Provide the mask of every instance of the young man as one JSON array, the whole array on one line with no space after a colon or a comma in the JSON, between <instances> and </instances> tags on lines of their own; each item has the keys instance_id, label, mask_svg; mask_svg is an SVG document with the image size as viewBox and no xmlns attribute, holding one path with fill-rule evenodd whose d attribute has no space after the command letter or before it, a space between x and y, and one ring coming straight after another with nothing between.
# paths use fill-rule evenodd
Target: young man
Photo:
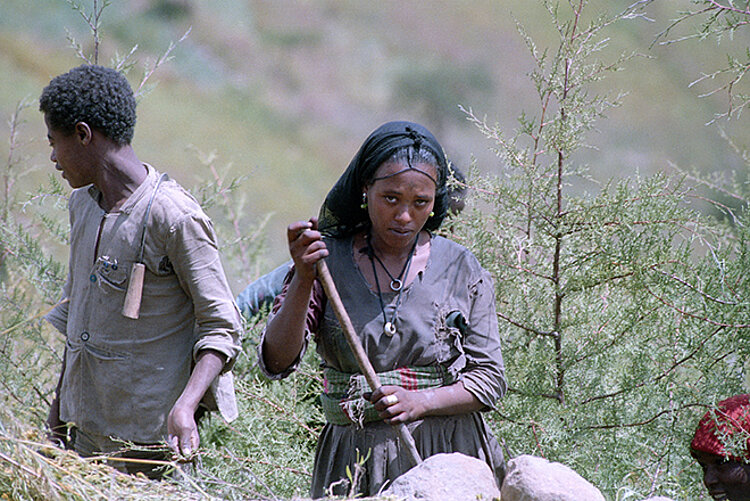
<instances>
[{"instance_id":1,"label":"young man","mask_svg":"<svg viewBox=\"0 0 750 501\"><path fill-rule=\"evenodd\" d=\"M212 224L195 199L175 182L138 159L131 145L136 117L134 95L125 77L115 70L93 65L83 65L54 78L43 91L40 100L52 151L50 159L73 189L69 201L71 233L68 279L59 304L46 318L66 336L65 356L57 391L47 422L54 436L64 437L67 423L75 427L74 449L84 457L100 453L117 453L124 457L165 459L166 452L148 453L123 450L123 441L149 446L166 439L173 451L189 456L200 444L194 415L204 396L215 404L227 421L236 417L236 405L230 369L241 348L242 322L221 264ZM161 475L152 465L118 461L111 463L122 471Z\"/></svg>"}]
</instances>

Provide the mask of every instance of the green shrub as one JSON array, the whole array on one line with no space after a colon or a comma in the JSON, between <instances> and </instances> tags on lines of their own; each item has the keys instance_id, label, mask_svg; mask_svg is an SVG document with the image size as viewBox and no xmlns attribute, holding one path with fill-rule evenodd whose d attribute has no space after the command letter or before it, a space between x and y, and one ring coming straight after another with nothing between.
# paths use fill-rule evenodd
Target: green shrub
<instances>
[{"instance_id":1,"label":"green shrub","mask_svg":"<svg viewBox=\"0 0 750 501\"><path fill-rule=\"evenodd\" d=\"M617 22L638 22L634 10L591 19L586 1L564 7L546 2L559 37L558 46L543 50L519 27L536 64L531 76L539 97L540 109L520 117L517 132L509 137L468 110L467 114L484 135L495 142L500 164L498 176L482 178L474 167L468 183L473 190L472 209L461 214L454 237L468 245L494 277L510 391L491 419L512 454L536 454L567 464L603 490L609 499L660 494L680 499L696 499L703 490L699 469L688 454L688 444L700 416L716 401L742 391L745 371L737 349L748 338L748 310L746 245L685 203L695 194L682 177L663 174L606 183L594 193L578 194L571 188L573 178L589 178L596 170L576 163L576 152L585 146L585 136L609 107L618 104L619 98L590 93L591 85L622 66L627 56L611 63L600 61L608 27Z\"/></svg>"}]
</instances>

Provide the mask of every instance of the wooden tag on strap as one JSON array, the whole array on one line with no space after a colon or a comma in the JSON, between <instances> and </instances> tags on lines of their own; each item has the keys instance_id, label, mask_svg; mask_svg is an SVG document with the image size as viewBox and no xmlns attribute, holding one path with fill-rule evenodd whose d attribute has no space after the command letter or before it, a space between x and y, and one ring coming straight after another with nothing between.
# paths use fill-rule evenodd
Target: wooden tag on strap
<instances>
[{"instance_id":1,"label":"wooden tag on strap","mask_svg":"<svg viewBox=\"0 0 750 501\"><path fill-rule=\"evenodd\" d=\"M142 263L133 263L131 270L128 286L122 311L123 316L133 319L138 319L140 310L145 274L145 265Z\"/></svg>"}]
</instances>

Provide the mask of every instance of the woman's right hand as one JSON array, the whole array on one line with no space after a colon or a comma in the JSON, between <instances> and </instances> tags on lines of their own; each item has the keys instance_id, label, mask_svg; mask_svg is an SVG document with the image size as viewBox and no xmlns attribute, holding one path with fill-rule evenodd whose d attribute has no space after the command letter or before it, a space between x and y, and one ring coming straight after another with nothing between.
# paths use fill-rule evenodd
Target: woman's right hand
<instances>
[{"instance_id":1,"label":"woman's right hand","mask_svg":"<svg viewBox=\"0 0 750 501\"><path fill-rule=\"evenodd\" d=\"M316 277L316 269L315 265L319 260L328 256L328 251L324 242L323 242L321 233L317 230L318 224L317 218L312 218L308 221L298 221L289 225L287 229L287 235L290 253L295 265L295 275L300 279L308 283L312 283Z\"/></svg>"},{"instance_id":2,"label":"woman's right hand","mask_svg":"<svg viewBox=\"0 0 750 501\"><path fill-rule=\"evenodd\" d=\"M265 366L271 374L280 374L288 369L295 361L305 345L306 320L314 283L317 275L316 263L329 254L321 234L317 229L317 218L312 218L308 221L297 221L287 226L287 236L290 254L294 262L294 273L290 283L285 287L280 305L275 305L275 312L267 322L262 350Z\"/></svg>"}]
</instances>

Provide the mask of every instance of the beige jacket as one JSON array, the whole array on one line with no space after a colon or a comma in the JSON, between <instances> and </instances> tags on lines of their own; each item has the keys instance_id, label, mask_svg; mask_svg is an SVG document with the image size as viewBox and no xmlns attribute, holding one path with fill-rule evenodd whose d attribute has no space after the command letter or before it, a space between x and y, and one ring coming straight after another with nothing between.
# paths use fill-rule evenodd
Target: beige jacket
<instances>
[{"instance_id":1,"label":"beige jacket","mask_svg":"<svg viewBox=\"0 0 750 501\"><path fill-rule=\"evenodd\" d=\"M135 320L121 315L132 264L138 257L145 212L160 174L148 165L148 177L117 212L105 213L98 204L100 192L93 186L74 190L69 201L70 225L70 246L69 273L61 304L45 317L66 336L66 365L60 393L60 418L88 431L143 443L154 443L166 438L166 417L187 383L195 355L202 349L212 349L224 354L228 361L223 372L212 385L212 396L225 419L232 420L237 414L231 368L241 348L242 321L223 271L211 222L194 198L168 177L159 186L153 202L147 227L143 260L146 268L140 316Z\"/></svg>"}]
</instances>

